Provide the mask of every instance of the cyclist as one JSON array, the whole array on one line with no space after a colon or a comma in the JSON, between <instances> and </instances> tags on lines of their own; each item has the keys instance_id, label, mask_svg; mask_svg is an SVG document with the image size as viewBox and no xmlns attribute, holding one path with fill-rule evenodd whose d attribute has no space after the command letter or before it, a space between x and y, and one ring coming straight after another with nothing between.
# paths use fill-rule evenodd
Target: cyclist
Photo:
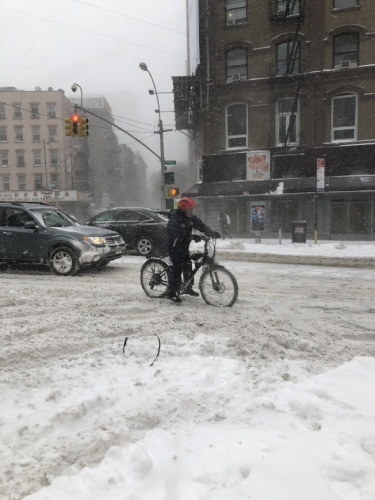
<instances>
[{"instance_id":1,"label":"cyclist","mask_svg":"<svg viewBox=\"0 0 375 500\"><path fill-rule=\"evenodd\" d=\"M196 229L210 237L215 238L221 238L220 233L212 230L207 226L195 215L193 215L195 204L194 200L187 197L182 197L179 202L177 210L172 210L169 215L169 219L167 227L167 235L168 253L173 265L172 268L169 289L166 297L175 302L182 302L178 296L178 292L182 273L185 280L188 279L192 270L192 263L190 258L189 247L192 237L192 228ZM192 296L199 296L199 293L193 290L192 284L187 288L186 293Z\"/></svg>"}]
</instances>

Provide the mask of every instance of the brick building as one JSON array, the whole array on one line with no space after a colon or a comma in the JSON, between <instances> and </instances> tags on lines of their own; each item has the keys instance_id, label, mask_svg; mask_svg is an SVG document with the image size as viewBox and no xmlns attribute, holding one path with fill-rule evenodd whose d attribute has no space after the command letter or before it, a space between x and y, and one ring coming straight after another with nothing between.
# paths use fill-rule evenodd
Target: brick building
<instances>
[{"instance_id":1,"label":"brick building","mask_svg":"<svg viewBox=\"0 0 375 500\"><path fill-rule=\"evenodd\" d=\"M200 209L208 223L216 224L218 211L223 208L231 217L233 234L247 237L258 231L266 237L276 237L281 227L284 235L291 235L293 220L307 220L307 236L313 236L316 227L320 239L372 239L374 230L375 184L375 19L374 0L272 0L260 2L253 0L199 0L199 33L200 63L191 77L174 77L176 127L193 133L197 164L201 169L201 181L185 193L199 199Z\"/></svg>"}]
</instances>

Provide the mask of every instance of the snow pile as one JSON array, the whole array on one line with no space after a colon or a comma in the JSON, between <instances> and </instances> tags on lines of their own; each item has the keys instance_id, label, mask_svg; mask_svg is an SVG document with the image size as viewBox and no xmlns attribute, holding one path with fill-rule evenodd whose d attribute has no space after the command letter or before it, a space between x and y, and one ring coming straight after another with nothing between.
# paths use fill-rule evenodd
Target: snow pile
<instances>
[{"instance_id":1,"label":"snow pile","mask_svg":"<svg viewBox=\"0 0 375 500\"><path fill-rule=\"evenodd\" d=\"M132 445L124 448L117 446L111 447L99 467L83 469L78 475L55 479L51 486L27 497L28 500L69 500L138 499L162 500L169 499L205 499L222 500L242 498L265 499L315 500L375 498L375 398L370 397L375 385L375 358L358 358L329 372L283 390L243 402L237 413L247 414L249 424L217 423L211 426L196 426L167 431L158 429L148 432L144 438Z\"/></svg>"}]
</instances>

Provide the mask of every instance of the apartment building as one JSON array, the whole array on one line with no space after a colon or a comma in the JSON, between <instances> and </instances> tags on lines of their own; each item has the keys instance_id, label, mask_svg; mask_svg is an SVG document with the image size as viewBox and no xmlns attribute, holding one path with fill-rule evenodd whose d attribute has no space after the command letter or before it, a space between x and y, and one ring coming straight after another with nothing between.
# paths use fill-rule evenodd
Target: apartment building
<instances>
[{"instance_id":1,"label":"apartment building","mask_svg":"<svg viewBox=\"0 0 375 500\"><path fill-rule=\"evenodd\" d=\"M88 213L89 195L83 188L81 171L85 170L86 161L77 157L77 146L82 139L65 137L65 119L73 113L74 108L61 89L56 91L51 88L44 91L38 87L33 91L25 91L10 87L2 87L0 91L0 201L43 201L58 206L65 211L80 217Z\"/></svg>"},{"instance_id":2,"label":"apartment building","mask_svg":"<svg viewBox=\"0 0 375 500\"><path fill-rule=\"evenodd\" d=\"M201 169L201 181L185 193L197 199L208 223L215 224L220 208L231 216L233 234L246 237L259 233L266 237L277 237L280 229L284 235L290 235L295 220L306 220L308 237L316 232L321 239L373 239L375 210L375 16L373 0L272 0L260 2L255 0L199 0L199 33L200 63L191 77L174 77L176 125L179 130L188 130L193 136L198 163Z\"/></svg>"}]
</instances>

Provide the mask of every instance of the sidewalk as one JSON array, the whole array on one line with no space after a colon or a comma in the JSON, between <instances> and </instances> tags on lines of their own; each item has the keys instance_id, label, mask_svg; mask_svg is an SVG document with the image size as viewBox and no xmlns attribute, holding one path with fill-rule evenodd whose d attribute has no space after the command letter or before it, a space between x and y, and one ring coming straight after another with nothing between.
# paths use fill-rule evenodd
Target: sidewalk
<instances>
[{"instance_id":1,"label":"sidewalk","mask_svg":"<svg viewBox=\"0 0 375 500\"><path fill-rule=\"evenodd\" d=\"M300 243L292 243L290 239L284 239L279 245L279 240L267 239L263 239L261 243L256 243L254 238L247 239L233 239L217 240L217 255L219 260L235 260L253 262L261 262L293 264L318 265L322 265L346 267L352 267L375 268L375 241L319 241L316 245L313 240L308 240L306 244ZM193 243L190 248L193 249Z\"/></svg>"}]
</instances>

